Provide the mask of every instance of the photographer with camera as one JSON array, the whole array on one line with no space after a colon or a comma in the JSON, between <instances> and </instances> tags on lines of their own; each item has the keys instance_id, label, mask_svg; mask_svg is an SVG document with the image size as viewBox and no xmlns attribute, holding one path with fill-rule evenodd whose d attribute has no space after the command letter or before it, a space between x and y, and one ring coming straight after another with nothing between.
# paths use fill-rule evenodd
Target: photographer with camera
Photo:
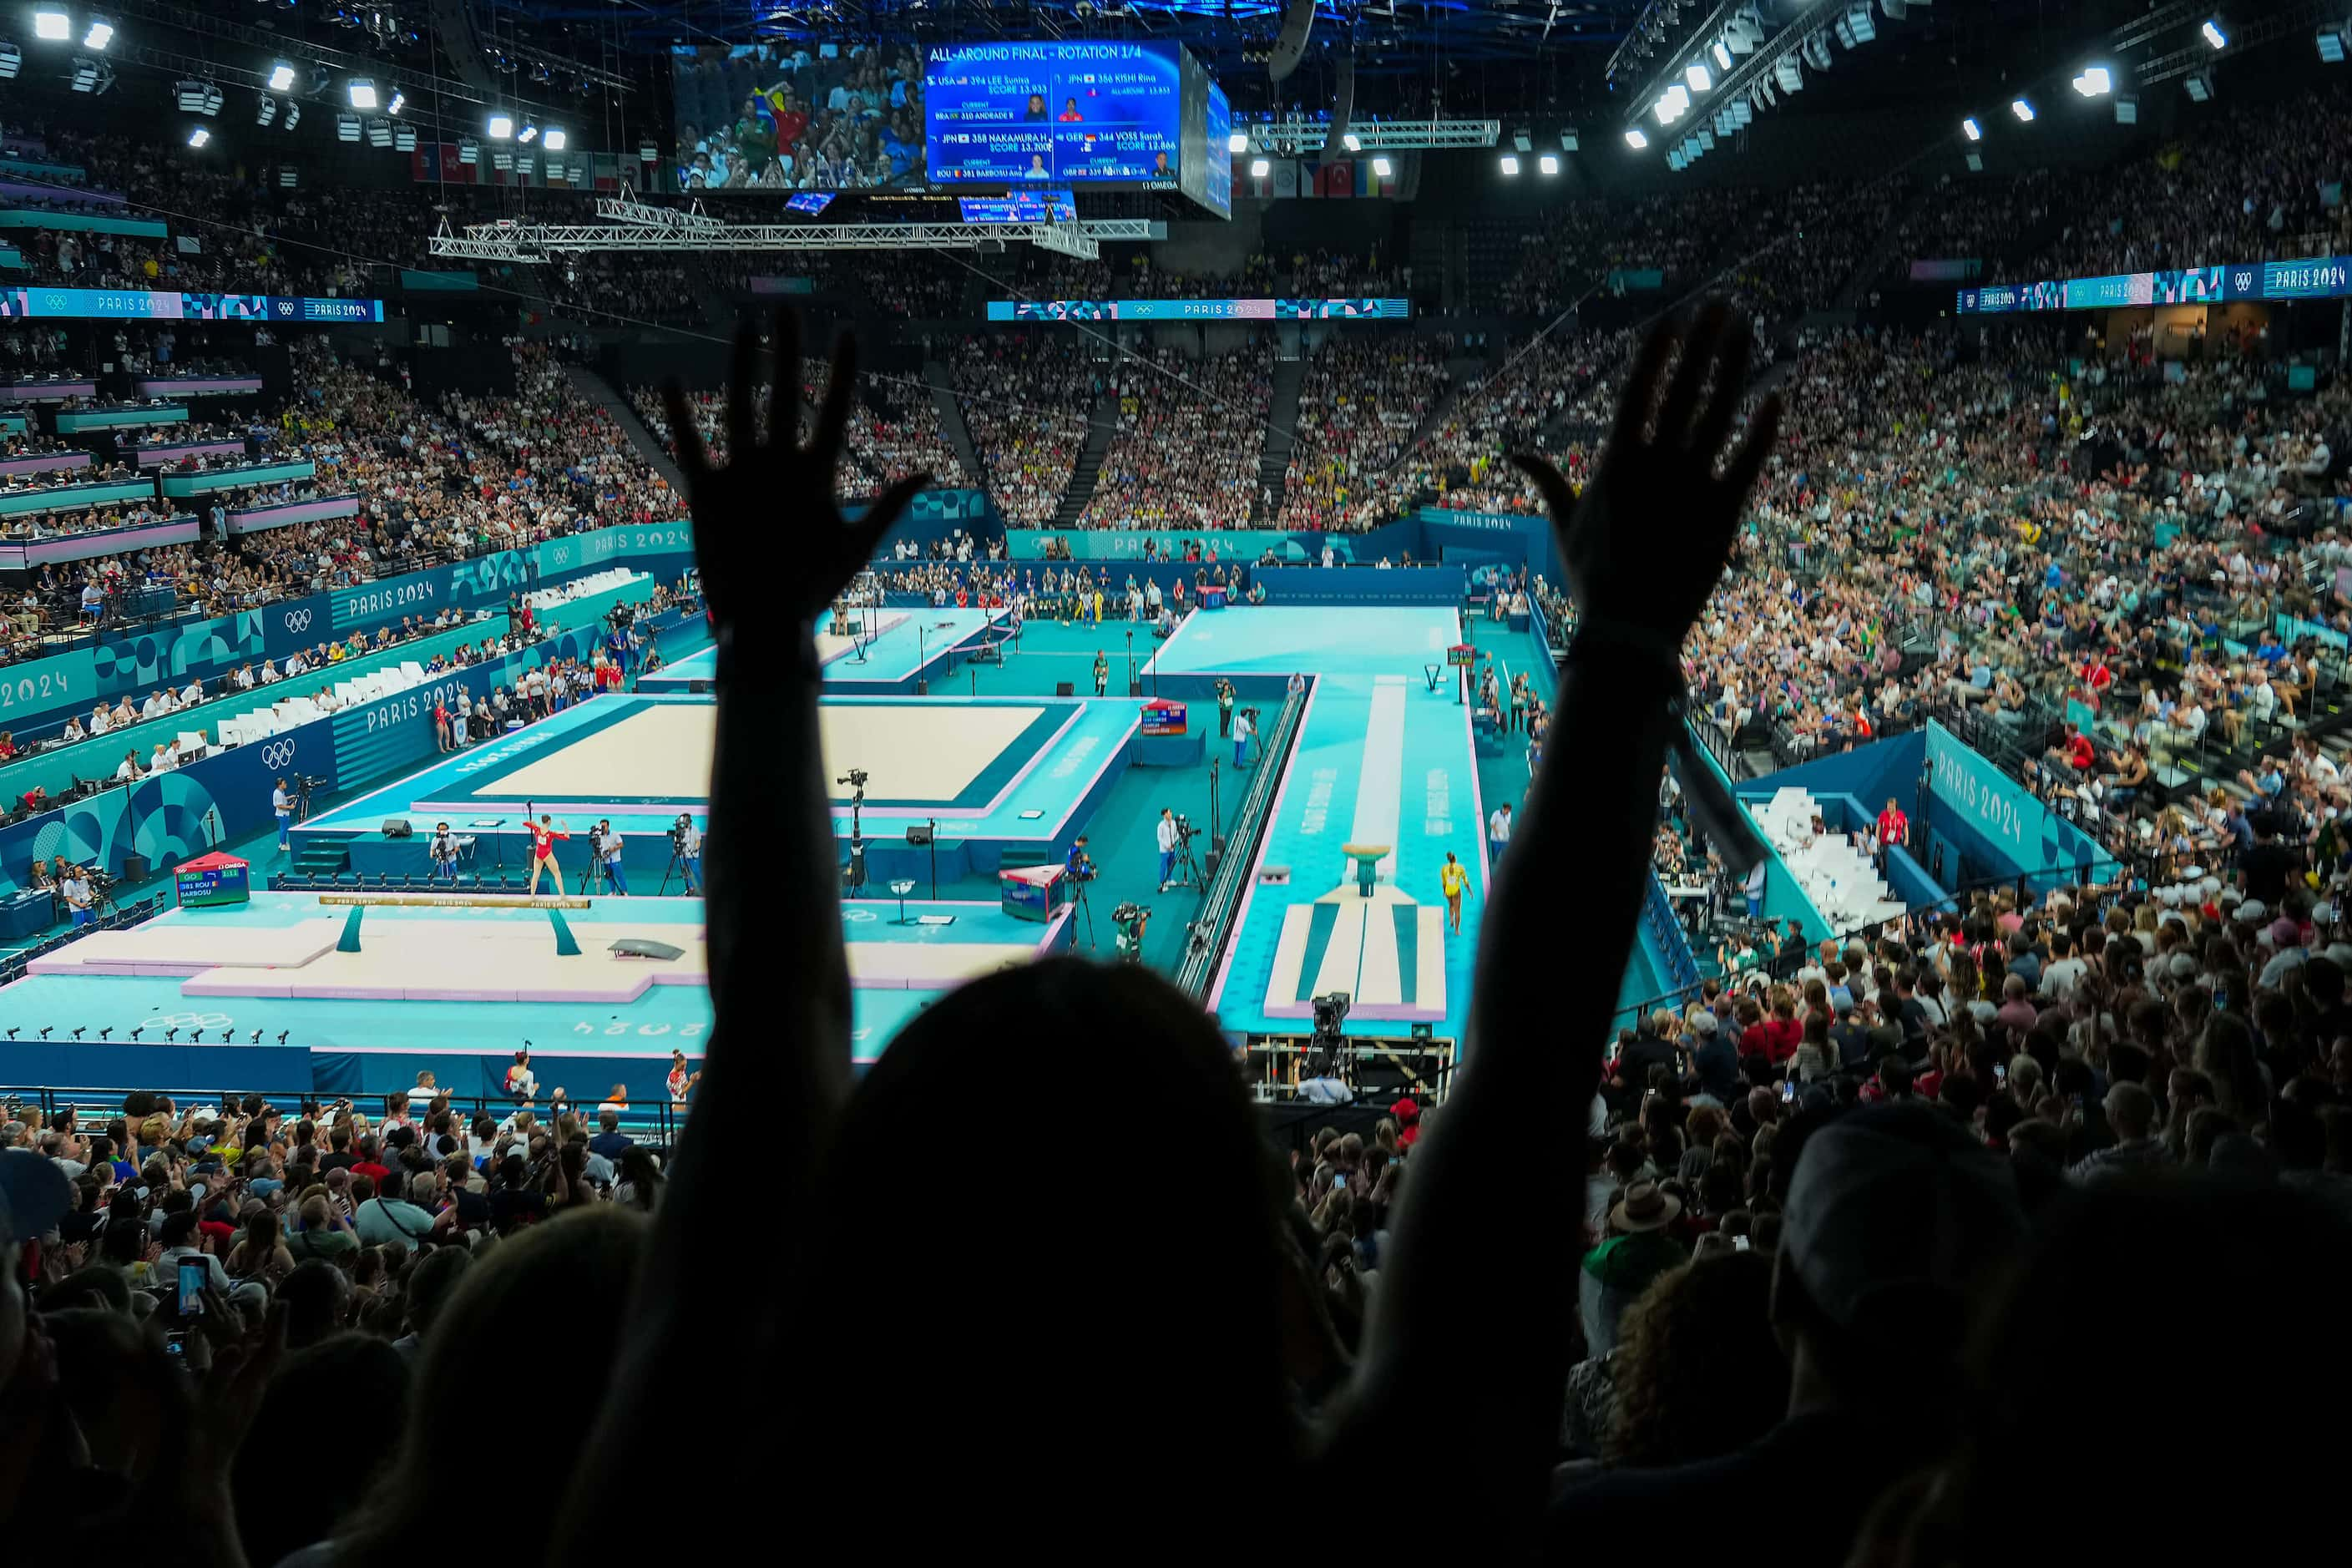
<instances>
[{"instance_id":1,"label":"photographer with camera","mask_svg":"<svg viewBox=\"0 0 2352 1568\"><path fill-rule=\"evenodd\" d=\"M1081 834L1074 841L1066 858L1066 874L1074 884L1091 881L1097 875L1097 868L1087 851L1087 837Z\"/></svg>"},{"instance_id":2,"label":"photographer with camera","mask_svg":"<svg viewBox=\"0 0 2352 1568\"><path fill-rule=\"evenodd\" d=\"M1255 708L1246 708L1233 715L1232 736L1234 746L1234 765L1236 771L1246 766L1249 743L1255 732L1257 711Z\"/></svg>"},{"instance_id":3,"label":"photographer with camera","mask_svg":"<svg viewBox=\"0 0 2352 1568\"><path fill-rule=\"evenodd\" d=\"M272 795L272 807L278 827L278 847L281 852L290 851L290 827L292 820L292 803L287 790L287 780L282 776L275 781Z\"/></svg>"},{"instance_id":4,"label":"photographer with camera","mask_svg":"<svg viewBox=\"0 0 2352 1568\"><path fill-rule=\"evenodd\" d=\"M437 882L455 883L458 847L451 834L449 825L445 821L436 823L433 837L427 847L429 858L433 864L433 879Z\"/></svg>"},{"instance_id":5,"label":"photographer with camera","mask_svg":"<svg viewBox=\"0 0 2352 1568\"><path fill-rule=\"evenodd\" d=\"M700 864L703 847L703 836L689 814L681 812L670 830L671 851L684 878L686 892L690 895L700 895Z\"/></svg>"}]
</instances>

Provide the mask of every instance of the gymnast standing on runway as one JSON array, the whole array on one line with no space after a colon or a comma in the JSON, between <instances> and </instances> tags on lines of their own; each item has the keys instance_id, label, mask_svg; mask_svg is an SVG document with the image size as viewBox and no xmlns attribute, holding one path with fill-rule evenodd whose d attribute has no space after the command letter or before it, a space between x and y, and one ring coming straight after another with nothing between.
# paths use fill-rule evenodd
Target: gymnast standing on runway
<instances>
[{"instance_id":1,"label":"gymnast standing on runway","mask_svg":"<svg viewBox=\"0 0 2352 1568\"><path fill-rule=\"evenodd\" d=\"M553 846L556 841L569 839L568 824L562 828L555 827L549 814L541 814L536 823L527 821L526 827L530 837L532 858L528 890L528 895L535 895L542 870L553 875L556 893L561 897L566 893L561 868L555 859Z\"/></svg>"}]
</instances>

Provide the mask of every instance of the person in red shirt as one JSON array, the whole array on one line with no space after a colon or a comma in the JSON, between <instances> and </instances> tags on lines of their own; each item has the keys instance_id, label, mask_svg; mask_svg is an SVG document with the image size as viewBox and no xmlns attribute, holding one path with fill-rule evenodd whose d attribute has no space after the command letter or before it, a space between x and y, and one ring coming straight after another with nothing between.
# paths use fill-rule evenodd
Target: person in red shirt
<instances>
[{"instance_id":1,"label":"person in red shirt","mask_svg":"<svg viewBox=\"0 0 2352 1568\"><path fill-rule=\"evenodd\" d=\"M2095 749L2093 742L2076 727L2071 731L2065 748L2065 760L2078 772L2087 772L2095 763Z\"/></svg>"},{"instance_id":2,"label":"person in red shirt","mask_svg":"<svg viewBox=\"0 0 2352 1568\"><path fill-rule=\"evenodd\" d=\"M562 897L566 892L562 871L554 858L553 843L569 838L568 829L556 829L549 814L542 814L537 823L526 823L531 840L532 861L527 894L534 897L543 870L552 875L557 894Z\"/></svg>"},{"instance_id":3,"label":"person in red shirt","mask_svg":"<svg viewBox=\"0 0 2352 1568\"><path fill-rule=\"evenodd\" d=\"M1900 809L1895 799L1889 797L1885 808L1876 819L1876 832L1883 864L1885 851L1889 847L1908 846L1908 818Z\"/></svg>"}]
</instances>

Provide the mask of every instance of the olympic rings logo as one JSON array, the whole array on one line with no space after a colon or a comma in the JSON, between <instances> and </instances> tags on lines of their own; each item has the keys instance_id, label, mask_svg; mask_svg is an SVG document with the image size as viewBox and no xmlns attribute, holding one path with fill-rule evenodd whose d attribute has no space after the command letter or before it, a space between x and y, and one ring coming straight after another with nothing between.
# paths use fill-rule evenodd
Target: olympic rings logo
<instances>
[{"instance_id":1,"label":"olympic rings logo","mask_svg":"<svg viewBox=\"0 0 2352 1568\"><path fill-rule=\"evenodd\" d=\"M843 918L846 923L862 923L875 921L878 917L875 912L866 910L852 909L845 910Z\"/></svg>"},{"instance_id":2,"label":"olympic rings logo","mask_svg":"<svg viewBox=\"0 0 2352 1568\"><path fill-rule=\"evenodd\" d=\"M559 566L568 563L571 557L571 550L569 546L559 546L552 551L551 556L552 563Z\"/></svg>"},{"instance_id":3,"label":"olympic rings logo","mask_svg":"<svg viewBox=\"0 0 2352 1568\"><path fill-rule=\"evenodd\" d=\"M268 744L263 749L262 757L266 766L273 770L283 767L293 760L297 752L297 743L289 740Z\"/></svg>"},{"instance_id":4,"label":"olympic rings logo","mask_svg":"<svg viewBox=\"0 0 2352 1568\"><path fill-rule=\"evenodd\" d=\"M313 610L307 608L285 612L283 618L284 629L289 633L300 633L308 630L312 621Z\"/></svg>"},{"instance_id":5,"label":"olympic rings logo","mask_svg":"<svg viewBox=\"0 0 2352 1568\"><path fill-rule=\"evenodd\" d=\"M232 1016L221 1013L179 1013L149 1016L137 1026L141 1029L190 1027L201 1030L209 1027L225 1027L235 1023Z\"/></svg>"}]
</instances>

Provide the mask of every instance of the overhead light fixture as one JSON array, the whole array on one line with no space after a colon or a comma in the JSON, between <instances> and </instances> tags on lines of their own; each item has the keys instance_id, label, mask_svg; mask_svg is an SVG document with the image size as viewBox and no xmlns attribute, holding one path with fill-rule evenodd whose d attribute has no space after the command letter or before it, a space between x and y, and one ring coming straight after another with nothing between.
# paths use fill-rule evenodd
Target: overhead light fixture
<instances>
[{"instance_id":1,"label":"overhead light fixture","mask_svg":"<svg viewBox=\"0 0 2352 1568\"><path fill-rule=\"evenodd\" d=\"M1848 48L1874 40L1875 26L1867 0L1856 0L1840 19L1848 36L1843 41Z\"/></svg>"},{"instance_id":2,"label":"overhead light fixture","mask_svg":"<svg viewBox=\"0 0 2352 1568\"><path fill-rule=\"evenodd\" d=\"M300 116L300 106L299 102L289 101L285 105L285 111L281 123L281 129L290 132L298 126Z\"/></svg>"},{"instance_id":3,"label":"overhead light fixture","mask_svg":"<svg viewBox=\"0 0 2352 1568\"><path fill-rule=\"evenodd\" d=\"M1966 167L1972 173L1981 173L1984 167L1983 157L1979 153L1972 151L1966 154L1965 161Z\"/></svg>"},{"instance_id":4,"label":"overhead light fixture","mask_svg":"<svg viewBox=\"0 0 2352 1568\"><path fill-rule=\"evenodd\" d=\"M1799 60L1791 56L1783 56L1773 63L1772 80L1783 92L1800 92L1804 85L1802 68Z\"/></svg>"},{"instance_id":5,"label":"overhead light fixture","mask_svg":"<svg viewBox=\"0 0 2352 1568\"><path fill-rule=\"evenodd\" d=\"M89 22L82 40L82 47L95 52L102 52L107 48L115 34L116 28L110 21L94 17Z\"/></svg>"},{"instance_id":6,"label":"overhead light fixture","mask_svg":"<svg viewBox=\"0 0 2352 1568\"><path fill-rule=\"evenodd\" d=\"M1580 151L1580 136L1577 131L1571 128L1561 130L1559 140L1562 152L1574 153Z\"/></svg>"},{"instance_id":7,"label":"overhead light fixture","mask_svg":"<svg viewBox=\"0 0 2352 1568\"><path fill-rule=\"evenodd\" d=\"M257 108L256 123L265 127L271 125L275 119L278 106L276 99L268 93L263 93L259 97Z\"/></svg>"},{"instance_id":8,"label":"overhead light fixture","mask_svg":"<svg viewBox=\"0 0 2352 1568\"><path fill-rule=\"evenodd\" d=\"M1810 64L1818 71L1826 72L1831 68L1832 58L1830 35L1817 32L1807 37L1800 47L1799 52L1806 63Z\"/></svg>"},{"instance_id":9,"label":"overhead light fixture","mask_svg":"<svg viewBox=\"0 0 2352 1568\"><path fill-rule=\"evenodd\" d=\"M494 140L510 139L514 132L514 122L510 115L501 112L494 112L488 119L487 134Z\"/></svg>"},{"instance_id":10,"label":"overhead light fixture","mask_svg":"<svg viewBox=\"0 0 2352 1568\"><path fill-rule=\"evenodd\" d=\"M1514 130L1512 140L1514 149L1520 153L1527 153L1533 150L1533 142L1530 132L1526 127Z\"/></svg>"},{"instance_id":11,"label":"overhead light fixture","mask_svg":"<svg viewBox=\"0 0 2352 1568\"><path fill-rule=\"evenodd\" d=\"M293 86L296 75L294 68L283 59L273 61L268 79L268 87L274 92L289 91Z\"/></svg>"},{"instance_id":12,"label":"overhead light fixture","mask_svg":"<svg viewBox=\"0 0 2352 1568\"><path fill-rule=\"evenodd\" d=\"M1254 160L1249 167L1252 177L1260 178L1267 177L1271 171L1271 164L1268 159L1261 157Z\"/></svg>"},{"instance_id":13,"label":"overhead light fixture","mask_svg":"<svg viewBox=\"0 0 2352 1568\"><path fill-rule=\"evenodd\" d=\"M299 170L291 165L280 165L278 172L278 183L282 188L295 188L299 184Z\"/></svg>"},{"instance_id":14,"label":"overhead light fixture","mask_svg":"<svg viewBox=\"0 0 2352 1568\"><path fill-rule=\"evenodd\" d=\"M478 144L473 138L462 138L458 145L458 160L461 164L472 165L478 163L479 153Z\"/></svg>"},{"instance_id":15,"label":"overhead light fixture","mask_svg":"<svg viewBox=\"0 0 2352 1568\"><path fill-rule=\"evenodd\" d=\"M1967 139L1972 142L1980 141L1982 137L1982 130L1979 121L1973 117L1967 117L1961 123L1961 128Z\"/></svg>"},{"instance_id":16,"label":"overhead light fixture","mask_svg":"<svg viewBox=\"0 0 2352 1568\"><path fill-rule=\"evenodd\" d=\"M535 122L527 120L516 136L519 142L527 144L535 141L540 133L539 129Z\"/></svg>"},{"instance_id":17,"label":"overhead light fixture","mask_svg":"<svg viewBox=\"0 0 2352 1568\"><path fill-rule=\"evenodd\" d=\"M534 174L537 167L536 160L530 154L519 154L515 161L516 173L520 176L528 177Z\"/></svg>"},{"instance_id":18,"label":"overhead light fixture","mask_svg":"<svg viewBox=\"0 0 2352 1568\"><path fill-rule=\"evenodd\" d=\"M2137 98L2132 95L2118 95L2114 99L2113 106L2116 123L2129 125L2137 123Z\"/></svg>"},{"instance_id":19,"label":"overhead light fixture","mask_svg":"<svg viewBox=\"0 0 2352 1568\"><path fill-rule=\"evenodd\" d=\"M2229 39L2217 18L2209 18L2201 24L2200 34L2209 47L2215 50L2220 50L2228 47Z\"/></svg>"},{"instance_id":20,"label":"overhead light fixture","mask_svg":"<svg viewBox=\"0 0 2352 1568\"><path fill-rule=\"evenodd\" d=\"M2034 108L2028 100L2021 97L2012 100L2010 106L2011 113L2021 122L2032 123L2036 117Z\"/></svg>"},{"instance_id":21,"label":"overhead light fixture","mask_svg":"<svg viewBox=\"0 0 2352 1568\"><path fill-rule=\"evenodd\" d=\"M372 118L366 121L367 139L371 146L380 149L390 149L393 144L393 129L391 121L384 118Z\"/></svg>"},{"instance_id":22,"label":"overhead light fixture","mask_svg":"<svg viewBox=\"0 0 2352 1568\"><path fill-rule=\"evenodd\" d=\"M1636 126L1624 132L1624 140L1631 148L1637 151L1644 149L1649 145L1647 135Z\"/></svg>"},{"instance_id":23,"label":"overhead light fixture","mask_svg":"<svg viewBox=\"0 0 2352 1568\"><path fill-rule=\"evenodd\" d=\"M1548 176L1554 176L1559 173L1560 164L1558 155L1547 153L1538 157L1538 165L1539 174Z\"/></svg>"},{"instance_id":24,"label":"overhead light fixture","mask_svg":"<svg viewBox=\"0 0 2352 1568\"><path fill-rule=\"evenodd\" d=\"M514 153L507 148L499 148L493 151L492 159L493 168L499 171L511 171L514 165Z\"/></svg>"},{"instance_id":25,"label":"overhead light fixture","mask_svg":"<svg viewBox=\"0 0 2352 1568\"><path fill-rule=\"evenodd\" d=\"M1729 47L1724 39L1719 37L1712 44L1710 51L1719 70L1728 72L1732 67L1732 55Z\"/></svg>"},{"instance_id":26,"label":"overhead light fixture","mask_svg":"<svg viewBox=\"0 0 2352 1568\"><path fill-rule=\"evenodd\" d=\"M1686 67L1684 74L1685 82L1691 92L1705 92L1710 90L1713 84L1713 79L1705 64L1694 62Z\"/></svg>"},{"instance_id":27,"label":"overhead light fixture","mask_svg":"<svg viewBox=\"0 0 2352 1568\"><path fill-rule=\"evenodd\" d=\"M71 21L69 16L62 10L43 8L34 12L34 28L37 38L47 41L65 41L71 35Z\"/></svg>"},{"instance_id":28,"label":"overhead light fixture","mask_svg":"<svg viewBox=\"0 0 2352 1568\"><path fill-rule=\"evenodd\" d=\"M2086 98L2094 98L2108 94L2112 88L2111 72L2105 66L2091 66L2073 79L2072 86L2077 93Z\"/></svg>"},{"instance_id":29,"label":"overhead light fixture","mask_svg":"<svg viewBox=\"0 0 2352 1568\"><path fill-rule=\"evenodd\" d=\"M1245 132L1234 132L1228 136L1228 149L1230 153L1236 154L1245 153L1249 148L1249 139Z\"/></svg>"},{"instance_id":30,"label":"overhead light fixture","mask_svg":"<svg viewBox=\"0 0 2352 1568\"><path fill-rule=\"evenodd\" d=\"M2323 27L2315 35L2315 45L2320 57L2326 63L2343 63L2347 57L2347 45L2352 43L2352 23L2344 23Z\"/></svg>"},{"instance_id":31,"label":"overhead light fixture","mask_svg":"<svg viewBox=\"0 0 2352 1568\"><path fill-rule=\"evenodd\" d=\"M387 106L387 113L397 117L402 111L405 103L404 92L395 89Z\"/></svg>"},{"instance_id":32,"label":"overhead light fixture","mask_svg":"<svg viewBox=\"0 0 2352 1568\"><path fill-rule=\"evenodd\" d=\"M2190 73L2185 79L2185 86L2189 95L2194 102L2208 102L2214 95L2215 86L2213 74L2210 69Z\"/></svg>"},{"instance_id":33,"label":"overhead light fixture","mask_svg":"<svg viewBox=\"0 0 2352 1568\"><path fill-rule=\"evenodd\" d=\"M22 52L18 46L9 40L0 38L0 80L14 79L18 76L22 64Z\"/></svg>"},{"instance_id":34,"label":"overhead light fixture","mask_svg":"<svg viewBox=\"0 0 2352 1568\"><path fill-rule=\"evenodd\" d=\"M353 78L347 83L347 92L350 107L359 110L373 110L380 107L377 89L372 79Z\"/></svg>"},{"instance_id":35,"label":"overhead light fixture","mask_svg":"<svg viewBox=\"0 0 2352 1568\"><path fill-rule=\"evenodd\" d=\"M1500 156L1499 164L1501 174L1507 177L1515 177L1520 174L1520 162L1515 154L1507 153Z\"/></svg>"},{"instance_id":36,"label":"overhead light fixture","mask_svg":"<svg viewBox=\"0 0 2352 1568\"><path fill-rule=\"evenodd\" d=\"M544 132L543 144L546 150L551 153L560 153L565 150L568 143L568 133L561 128L551 126Z\"/></svg>"},{"instance_id":37,"label":"overhead light fixture","mask_svg":"<svg viewBox=\"0 0 2352 1568\"><path fill-rule=\"evenodd\" d=\"M94 91L100 72L98 62L85 56L75 56L69 63L69 83L73 91L86 93Z\"/></svg>"},{"instance_id":38,"label":"overhead light fixture","mask_svg":"<svg viewBox=\"0 0 2352 1568\"><path fill-rule=\"evenodd\" d=\"M1346 132L1342 138L1342 143L1346 151L1352 153L1361 152L1360 137L1352 132ZM554 144L551 142L551 146Z\"/></svg>"},{"instance_id":39,"label":"overhead light fixture","mask_svg":"<svg viewBox=\"0 0 2352 1568\"><path fill-rule=\"evenodd\" d=\"M1391 177L1392 174L1392 163L1391 159L1385 156L1375 156L1373 160L1373 170L1375 176L1383 179Z\"/></svg>"},{"instance_id":40,"label":"overhead light fixture","mask_svg":"<svg viewBox=\"0 0 2352 1568\"><path fill-rule=\"evenodd\" d=\"M190 132L187 139L187 145L192 148L200 149L206 145L212 137L208 128L200 125L194 128Z\"/></svg>"},{"instance_id":41,"label":"overhead light fixture","mask_svg":"<svg viewBox=\"0 0 2352 1568\"><path fill-rule=\"evenodd\" d=\"M337 139L341 142L356 143L362 140L362 127L361 117L355 113L339 112L336 117Z\"/></svg>"}]
</instances>

